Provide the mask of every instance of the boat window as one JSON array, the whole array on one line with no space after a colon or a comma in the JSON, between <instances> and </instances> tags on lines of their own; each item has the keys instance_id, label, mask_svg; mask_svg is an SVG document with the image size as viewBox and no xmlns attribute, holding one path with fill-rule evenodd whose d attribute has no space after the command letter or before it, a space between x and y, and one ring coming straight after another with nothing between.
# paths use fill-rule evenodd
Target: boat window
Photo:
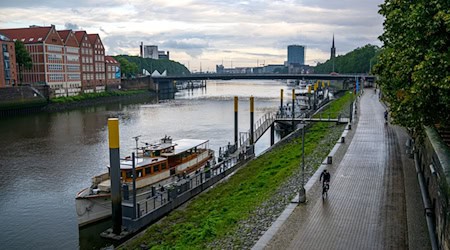
<instances>
[{"instance_id":1,"label":"boat window","mask_svg":"<svg viewBox=\"0 0 450 250\"><path fill-rule=\"evenodd\" d=\"M138 170L136 171L137 177L137 178L142 177L142 170Z\"/></svg>"},{"instance_id":2,"label":"boat window","mask_svg":"<svg viewBox=\"0 0 450 250\"><path fill-rule=\"evenodd\" d=\"M166 163L165 162L161 164L161 169L166 169Z\"/></svg>"},{"instance_id":3,"label":"boat window","mask_svg":"<svg viewBox=\"0 0 450 250\"><path fill-rule=\"evenodd\" d=\"M151 167L147 167L146 169L145 167L145 173L146 175L151 174Z\"/></svg>"},{"instance_id":4,"label":"boat window","mask_svg":"<svg viewBox=\"0 0 450 250\"><path fill-rule=\"evenodd\" d=\"M126 178L132 178L132 171L128 170L130 171L126 171Z\"/></svg>"},{"instance_id":5,"label":"boat window","mask_svg":"<svg viewBox=\"0 0 450 250\"><path fill-rule=\"evenodd\" d=\"M160 150L156 150L156 152L155 150L153 156L155 157L156 156L160 156Z\"/></svg>"},{"instance_id":6,"label":"boat window","mask_svg":"<svg viewBox=\"0 0 450 250\"><path fill-rule=\"evenodd\" d=\"M153 172L159 172L159 163L158 165L154 165L153 168Z\"/></svg>"}]
</instances>

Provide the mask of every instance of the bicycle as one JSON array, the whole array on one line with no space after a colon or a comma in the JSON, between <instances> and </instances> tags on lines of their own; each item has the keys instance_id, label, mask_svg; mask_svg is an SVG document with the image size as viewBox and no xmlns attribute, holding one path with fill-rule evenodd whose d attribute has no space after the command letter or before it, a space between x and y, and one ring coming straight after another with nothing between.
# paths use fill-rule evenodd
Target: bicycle
<instances>
[{"instance_id":1,"label":"bicycle","mask_svg":"<svg viewBox=\"0 0 450 250\"><path fill-rule=\"evenodd\" d=\"M322 196L323 200L325 198L327 198L329 187L329 182L323 182L322 192Z\"/></svg>"}]
</instances>

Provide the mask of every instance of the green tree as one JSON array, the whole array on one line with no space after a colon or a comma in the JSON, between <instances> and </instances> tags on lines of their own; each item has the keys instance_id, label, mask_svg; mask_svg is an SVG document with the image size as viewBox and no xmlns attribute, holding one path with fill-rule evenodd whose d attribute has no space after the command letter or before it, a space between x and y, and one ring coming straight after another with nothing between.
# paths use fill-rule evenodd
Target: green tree
<instances>
[{"instance_id":1,"label":"green tree","mask_svg":"<svg viewBox=\"0 0 450 250\"><path fill-rule=\"evenodd\" d=\"M419 0L415 1L399 0L385 0L384 4L380 5L379 13L385 17L384 32L379 38L383 43L382 51L375 66L375 72L379 77L379 81L385 100L389 103L391 114L395 122L403 126L410 128L420 136L424 125L435 125L448 126L450 122L450 78L449 74L450 68L450 0Z\"/></svg>"},{"instance_id":2,"label":"green tree","mask_svg":"<svg viewBox=\"0 0 450 250\"><path fill-rule=\"evenodd\" d=\"M138 66L136 63L132 62L129 61L124 58L118 57L120 58L116 58L120 64L121 74L127 78L133 76L139 72L138 67Z\"/></svg>"},{"instance_id":3,"label":"green tree","mask_svg":"<svg viewBox=\"0 0 450 250\"><path fill-rule=\"evenodd\" d=\"M139 72L142 72L142 69L146 69L148 72L152 73L156 70L162 74L166 70L168 75L181 75L190 74L189 70L183 65L178 62L170 60L164 59L160 59L142 58L137 56L119 55L120 56L115 56L116 60L123 59L136 64Z\"/></svg>"},{"instance_id":4,"label":"green tree","mask_svg":"<svg viewBox=\"0 0 450 250\"><path fill-rule=\"evenodd\" d=\"M375 61L376 61L376 57L379 52L379 47L375 45L368 44L360 48L358 48L344 55L337 56L333 61L332 59L328 60L324 63L320 64L320 62L315 68L315 73L322 73L327 74L333 72L333 62L334 64L334 72L343 74L348 73L368 73L371 71L370 67L373 66Z\"/></svg>"},{"instance_id":5,"label":"green tree","mask_svg":"<svg viewBox=\"0 0 450 250\"><path fill-rule=\"evenodd\" d=\"M19 83L21 84L23 81L23 70L26 69L28 70L32 68L32 59L27 50L25 47L24 43L18 40L15 41L15 46L16 62L19 67Z\"/></svg>"}]
</instances>

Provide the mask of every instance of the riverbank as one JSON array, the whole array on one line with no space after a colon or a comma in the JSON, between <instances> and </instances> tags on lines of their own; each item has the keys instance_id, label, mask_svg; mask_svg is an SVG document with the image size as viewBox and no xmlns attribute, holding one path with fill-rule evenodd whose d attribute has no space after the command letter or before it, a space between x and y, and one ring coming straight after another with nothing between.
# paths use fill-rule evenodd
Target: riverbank
<instances>
[{"instance_id":1,"label":"riverbank","mask_svg":"<svg viewBox=\"0 0 450 250\"><path fill-rule=\"evenodd\" d=\"M154 98L158 95L156 93L148 90L129 90L127 91L115 91L98 93L86 94L69 97L63 97L47 100L43 98L26 99L12 102L3 102L0 106L0 117L6 117L43 112L56 112L72 110L78 108L88 107L105 104L113 103L126 100L131 100L144 101L150 98Z\"/></svg>"},{"instance_id":2,"label":"riverbank","mask_svg":"<svg viewBox=\"0 0 450 250\"><path fill-rule=\"evenodd\" d=\"M131 90L127 91L120 91L106 92L95 94L87 94L78 96L70 97L66 97L51 99L49 103L44 107L43 107L42 111L49 112L55 112L69 110L82 107L87 107L104 104L112 103L124 100L143 100L150 97L155 97L158 95L156 93L151 91L145 90Z\"/></svg>"},{"instance_id":3,"label":"riverbank","mask_svg":"<svg viewBox=\"0 0 450 250\"><path fill-rule=\"evenodd\" d=\"M207 248L229 249L234 248L250 248L263 232L267 229L283 210L297 192L301 173L300 163L301 157L301 133L295 131L284 143L278 144L242 168L227 181L218 185L213 189L200 195L190 202L147 229L140 235L121 247L125 249L163 247L196 249ZM317 168L339 138L345 126L326 123L315 123L309 127L305 136L305 173L308 178ZM353 95L347 93L345 96L333 102L321 112L326 113L330 110L336 110L336 106L340 107L341 112L347 112Z\"/></svg>"}]
</instances>

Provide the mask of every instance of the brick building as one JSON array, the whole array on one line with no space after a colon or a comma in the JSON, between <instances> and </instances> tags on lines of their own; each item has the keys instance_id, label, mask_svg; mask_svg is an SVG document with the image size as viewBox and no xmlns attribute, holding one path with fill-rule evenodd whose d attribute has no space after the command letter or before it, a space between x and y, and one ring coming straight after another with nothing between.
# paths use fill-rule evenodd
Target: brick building
<instances>
[{"instance_id":1,"label":"brick building","mask_svg":"<svg viewBox=\"0 0 450 250\"><path fill-rule=\"evenodd\" d=\"M110 56L105 56L105 67L106 75L105 73L106 78L106 82L107 86L117 86L120 84L121 80L120 67L120 63L112 57Z\"/></svg>"},{"instance_id":2,"label":"brick building","mask_svg":"<svg viewBox=\"0 0 450 250\"><path fill-rule=\"evenodd\" d=\"M63 60L65 64L65 80L67 84L66 89L66 94L69 96L77 95L81 93L81 78L80 59L79 48L77 40L73 31L71 30L58 31L58 32L64 44L64 53Z\"/></svg>"},{"instance_id":3,"label":"brick building","mask_svg":"<svg viewBox=\"0 0 450 250\"><path fill-rule=\"evenodd\" d=\"M1 50L0 57L0 88L5 87L9 87L14 86L18 83L18 79L16 63L15 48L14 42L7 37L0 33L0 46Z\"/></svg>"},{"instance_id":4,"label":"brick building","mask_svg":"<svg viewBox=\"0 0 450 250\"><path fill-rule=\"evenodd\" d=\"M67 95L67 91L68 83L66 79L66 72L67 64L64 59L66 48L74 48L68 45L66 46L56 30L54 25L50 26L31 26L28 28L6 29L1 29L0 32L11 38L14 41L18 40L23 42L31 57L33 66L31 70L23 70L23 83L26 84L47 84L55 96L62 96Z\"/></svg>"},{"instance_id":5,"label":"brick building","mask_svg":"<svg viewBox=\"0 0 450 250\"><path fill-rule=\"evenodd\" d=\"M97 34L88 34L88 38L91 43L91 45L93 49L93 54L94 74L94 78L96 86L95 91L97 92L101 92L105 91L106 85L106 81L105 76L106 78L105 65L105 50L99 35Z\"/></svg>"},{"instance_id":6,"label":"brick building","mask_svg":"<svg viewBox=\"0 0 450 250\"><path fill-rule=\"evenodd\" d=\"M92 46L88 38L86 31L76 31L75 36L78 42L80 51L80 55L81 77L82 89L84 93L94 92L95 90L94 70L93 55L93 51Z\"/></svg>"}]
</instances>

